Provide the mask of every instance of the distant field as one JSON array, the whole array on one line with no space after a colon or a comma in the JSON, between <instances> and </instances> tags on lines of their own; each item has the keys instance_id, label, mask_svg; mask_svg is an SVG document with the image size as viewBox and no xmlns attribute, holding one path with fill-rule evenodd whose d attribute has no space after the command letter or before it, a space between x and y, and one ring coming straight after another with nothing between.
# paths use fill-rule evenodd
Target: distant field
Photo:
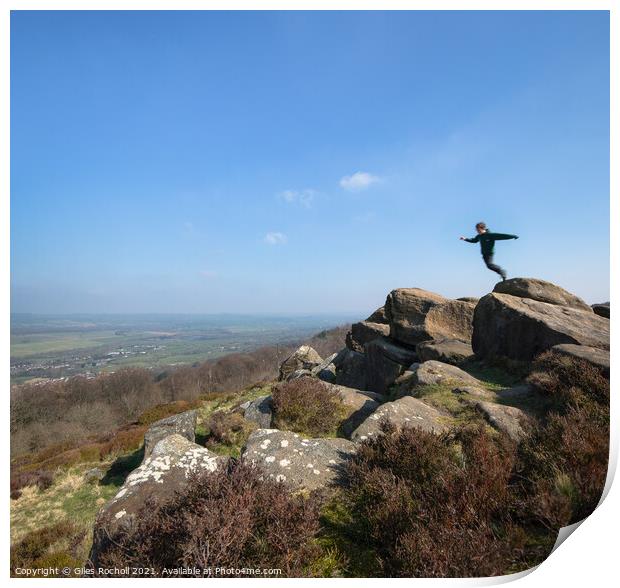
<instances>
[{"instance_id":1,"label":"distant field","mask_svg":"<svg viewBox=\"0 0 620 588\"><path fill-rule=\"evenodd\" d=\"M114 331L101 331L97 332L44 333L12 336L10 349L12 358L22 358L42 354L47 355L58 352L85 349L125 343Z\"/></svg>"},{"instance_id":2,"label":"distant field","mask_svg":"<svg viewBox=\"0 0 620 588\"><path fill-rule=\"evenodd\" d=\"M264 317L232 315L109 315L68 317L35 315L11 315L11 383L20 383L41 378L53 378L113 371L123 367L135 366L147 368L183 364L193 364L232 353L249 351L263 345L295 341L359 318L342 316L298 317Z\"/></svg>"}]
</instances>

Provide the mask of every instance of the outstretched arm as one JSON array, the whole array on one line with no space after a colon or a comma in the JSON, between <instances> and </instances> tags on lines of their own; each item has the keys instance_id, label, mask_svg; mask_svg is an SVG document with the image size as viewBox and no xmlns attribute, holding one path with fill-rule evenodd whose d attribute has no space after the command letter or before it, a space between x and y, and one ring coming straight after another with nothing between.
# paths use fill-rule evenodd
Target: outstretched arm
<instances>
[{"instance_id":1,"label":"outstretched arm","mask_svg":"<svg viewBox=\"0 0 620 588\"><path fill-rule=\"evenodd\" d=\"M519 237L518 236L510 234L492 233L486 233L494 240L501 240L516 239Z\"/></svg>"},{"instance_id":2,"label":"outstretched arm","mask_svg":"<svg viewBox=\"0 0 620 588\"><path fill-rule=\"evenodd\" d=\"M479 241L479 235L475 236L477 237L471 238L466 238L462 236L461 235L460 240L463 240L470 243L475 243Z\"/></svg>"}]
</instances>

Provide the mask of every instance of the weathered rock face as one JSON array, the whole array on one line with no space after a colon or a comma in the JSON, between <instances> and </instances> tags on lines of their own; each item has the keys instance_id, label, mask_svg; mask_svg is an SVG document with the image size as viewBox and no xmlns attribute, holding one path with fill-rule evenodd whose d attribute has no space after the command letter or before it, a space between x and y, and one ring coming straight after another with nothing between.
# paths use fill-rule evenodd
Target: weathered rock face
<instances>
[{"instance_id":1,"label":"weathered rock face","mask_svg":"<svg viewBox=\"0 0 620 588\"><path fill-rule=\"evenodd\" d=\"M380 336L387 336L389 333L389 328L384 306L375 311L364 321L353 324L351 330L347 333L345 341L347 347L351 350L363 353L365 344Z\"/></svg>"},{"instance_id":2,"label":"weathered rock face","mask_svg":"<svg viewBox=\"0 0 620 588\"><path fill-rule=\"evenodd\" d=\"M517 360L528 361L538 354L556 345L567 343L585 345L603 349L609 349L609 321L590 312L583 311L572 308L504 294L491 293L481 299L475 310L472 346L476 355L482 358L505 357Z\"/></svg>"},{"instance_id":3,"label":"weathered rock face","mask_svg":"<svg viewBox=\"0 0 620 588\"><path fill-rule=\"evenodd\" d=\"M472 333L472 322L475 305L468 302L447 299L437 294L416 288L395 289L388 295L385 306L386 316L390 325L390 335L394 340L412 345L428 340L449 338L469 341Z\"/></svg>"},{"instance_id":4,"label":"weathered rock face","mask_svg":"<svg viewBox=\"0 0 620 588\"><path fill-rule=\"evenodd\" d=\"M318 365L310 370L311 375L315 376L324 381L329 382L334 382L336 378L336 368L333 362L337 355L339 354L335 353L330 356L324 360Z\"/></svg>"},{"instance_id":5,"label":"weathered rock face","mask_svg":"<svg viewBox=\"0 0 620 588\"><path fill-rule=\"evenodd\" d=\"M321 364L323 360L319 354L311 347L307 345L302 345L286 359L280 366L279 380L281 381L285 380L296 371L301 370L309 370Z\"/></svg>"},{"instance_id":6,"label":"weathered rock face","mask_svg":"<svg viewBox=\"0 0 620 588\"><path fill-rule=\"evenodd\" d=\"M295 489L313 490L319 488L325 488L338 482L344 465L356 449L352 442L342 438L325 438L309 439L295 433L273 429L259 429L251 434L242 453L241 459L257 465L265 472L265 476L287 483Z\"/></svg>"},{"instance_id":7,"label":"weathered rock face","mask_svg":"<svg viewBox=\"0 0 620 588\"><path fill-rule=\"evenodd\" d=\"M603 303L593 304L591 307L594 313L600 316L605 318L610 319L610 302L605 302L607 303Z\"/></svg>"},{"instance_id":8,"label":"weathered rock face","mask_svg":"<svg viewBox=\"0 0 620 588\"><path fill-rule=\"evenodd\" d=\"M379 337L389 335L390 329L389 325L385 324L375 323L368 321L362 321L353 324L349 332L346 337L346 344L349 349L359 352L363 352L365 344Z\"/></svg>"},{"instance_id":9,"label":"weathered rock face","mask_svg":"<svg viewBox=\"0 0 620 588\"><path fill-rule=\"evenodd\" d=\"M366 356L362 353L356 352L346 348L338 354L333 363L336 367L336 374L335 383L341 385L362 390L367 389L367 369Z\"/></svg>"},{"instance_id":10,"label":"weathered rock face","mask_svg":"<svg viewBox=\"0 0 620 588\"><path fill-rule=\"evenodd\" d=\"M569 344L561 344L553 347L552 350L557 353L584 360L601 369L605 377L609 378L610 372L610 355L609 351L586 346Z\"/></svg>"},{"instance_id":11,"label":"weathered rock face","mask_svg":"<svg viewBox=\"0 0 620 588\"><path fill-rule=\"evenodd\" d=\"M161 440L172 434L177 434L182 436L192 443L195 441L195 432L197 420L197 411L191 410L159 420L152 424L145 434L144 439L144 459L148 458L156 444Z\"/></svg>"},{"instance_id":12,"label":"weathered rock face","mask_svg":"<svg viewBox=\"0 0 620 588\"><path fill-rule=\"evenodd\" d=\"M367 377L367 388L372 391L380 394L384 394L397 377L404 372L407 366L417 359L417 355L414 349L397 343L386 337L382 337L372 341L366 345L366 361L367 369L366 373Z\"/></svg>"},{"instance_id":13,"label":"weathered rock face","mask_svg":"<svg viewBox=\"0 0 620 588\"><path fill-rule=\"evenodd\" d=\"M349 438L352 432L373 412L378 408L380 402L385 399L382 395L367 391L362 391L339 385L328 385L328 389L334 392L341 400L346 410L346 419L339 425L339 433Z\"/></svg>"},{"instance_id":14,"label":"weathered rock face","mask_svg":"<svg viewBox=\"0 0 620 588\"><path fill-rule=\"evenodd\" d=\"M438 361L431 360L419 364L410 366L409 369L413 374L413 383L418 386L422 386L447 383L453 381L456 385L461 384L468 384L481 387L480 381L463 370L455 366Z\"/></svg>"},{"instance_id":15,"label":"weathered rock face","mask_svg":"<svg viewBox=\"0 0 620 588\"><path fill-rule=\"evenodd\" d=\"M526 298L560 306L563 306L588 312L592 311L591 307L585 303L582 299L554 284L543 280L532 278L512 278L495 284L493 292L510 295L522 298Z\"/></svg>"},{"instance_id":16,"label":"weathered rock face","mask_svg":"<svg viewBox=\"0 0 620 588\"><path fill-rule=\"evenodd\" d=\"M416 347L417 354L421 362L425 362L431 360L436 360L441 362L455 365L473 357L473 351L471 344L455 339L442 339L437 341L430 341L419 343Z\"/></svg>"},{"instance_id":17,"label":"weathered rock face","mask_svg":"<svg viewBox=\"0 0 620 588\"><path fill-rule=\"evenodd\" d=\"M271 395L266 395L244 403L238 407L243 411L243 415L245 419L257 424L259 428L270 428L272 420L272 399Z\"/></svg>"},{"instance_id":18,"label":"weathered rock face","mask_svg":"<svg viewBox=\"0 0 620 588\"><path fill-rule=\"evenodd\" d=\"M205 471L212 472L226 464L227 458L214 454L205 448L191 442L179 434L173 434L159 441L153 448L149 457L145 459L141 465L129 475L115 497L111 500L99 511L95 523L93 545L91 549L90 559L96 567L99 554L113 535L123 527L132 525L136 514L149 498L162 501L172 498L175 492L187 486L191 475Z\"/></svg>"},{"instance_id":19,"label":"weathered rock face","mask_svg":"<svg viewBox=\"0 0 620 588\"><path fill-rule=\"evenodd\" d=\"M361 424L351 435L351 440L358 442L380 434L380 423L384 418L398 428L405 427L410 427L430 432L440 433L446 430L451 418L432 407L417 399L410 396L406 396L395 401L384 403Z\"/></svg>"}]
</instances>

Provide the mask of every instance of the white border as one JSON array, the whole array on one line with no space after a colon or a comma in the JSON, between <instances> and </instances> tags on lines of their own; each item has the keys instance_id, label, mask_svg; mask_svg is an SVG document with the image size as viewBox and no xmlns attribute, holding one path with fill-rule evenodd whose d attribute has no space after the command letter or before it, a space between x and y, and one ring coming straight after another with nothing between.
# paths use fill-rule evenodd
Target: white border
<instances>
[{"instance_id":1,"label":"white border","mask_svg":"<svg viewBox=\"0 0 620 588\"><path fill-rule=\"evenodd\" d=\"M508 0L504 1L480 0L412 0L408 1L378 0L300 0L296 2L281 0L176 0L106 0L80 1L11 0L3 1L0 13L1 73L0 107L2 128L0 180L1 184L0 255L2 266L0 295L2 300L4 326L2 339L3 361L0 368L8 403L10 340L9 322L10 298L9 248L10 244L9 174L10 128L9 92L10 74L10 10L184 10L188 9L251 10L261 9L278 10L304 9L327 10L610 10L611 44L610 193L617 196L611 200L611 219L620 219L620 206L618 201L617 162L618 118L617 114L618 94L618 12L615 0ZM618 452L618 431L617 404L613 399L617 379L612 369L612 440L607 490L609 494L596 511L581 525L579 529L533 572L500 578L476 579L391 579L387 580L349 579L249 580L255 585L302 583L322 584L327 582L350 587L384 582L411 583L420 586L440 584L444 586L477 586L502 583L518 579L521 586L584 585L607 586L618 576L615 524L620 518L618 483L609 485L617 466ZM611 267L619 267L618 234L611 225ZM4 488L8 490L9 430L7 425L4 436L5 459L3 471ZM4 556L9 558L9 511L7 503L5 518ZM615 308L618 275L611 271L611 301ZM618 339L612 318L612 352L614 366ZM210 580L229 585L246 580ZM47 583L65 582L65 580L48 579ZM9 580L28 583L32 580ZM8 577L8 560L5 568Z\"/></svg>"}]
</instances>

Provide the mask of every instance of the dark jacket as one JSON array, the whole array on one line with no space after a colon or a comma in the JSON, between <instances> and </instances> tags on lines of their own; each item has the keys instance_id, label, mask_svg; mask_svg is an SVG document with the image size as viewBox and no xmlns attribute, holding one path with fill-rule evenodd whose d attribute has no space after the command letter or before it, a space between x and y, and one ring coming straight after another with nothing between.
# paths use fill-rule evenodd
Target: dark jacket
<instances>
[{"instance_id":1,"label":"dark jacket","mask_svg":"<svg viewBox=\"0 0 620 588\"><path fill-rule=\"evenodd\" d=\"M508 234L494 233L487 231L472 238L466 238L465 241L472 243L480 242L481 250L483 257L489 256L493 254L494 250L495 241L500 240L517 239L519 236Z\"/></svg>"}]
</instances>

